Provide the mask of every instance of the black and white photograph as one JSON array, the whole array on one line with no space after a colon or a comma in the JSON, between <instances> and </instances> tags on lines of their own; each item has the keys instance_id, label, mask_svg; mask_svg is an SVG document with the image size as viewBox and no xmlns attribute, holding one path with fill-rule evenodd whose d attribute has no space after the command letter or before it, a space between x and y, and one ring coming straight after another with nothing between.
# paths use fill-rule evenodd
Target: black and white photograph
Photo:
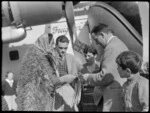
<instances>
[{"instance_id":1,"label":"black and white photograph","mask_svg":"<svg viewBox=\"0 0 150 113\"><path fill-rule=\"evenodd\" d=\"M37 111L64 112L68 111L79 112L149 112L149 1L1 1L1 8L2 21L1 32L2 49L1 58L1 111Z\"/></svg>"}]
</instances>

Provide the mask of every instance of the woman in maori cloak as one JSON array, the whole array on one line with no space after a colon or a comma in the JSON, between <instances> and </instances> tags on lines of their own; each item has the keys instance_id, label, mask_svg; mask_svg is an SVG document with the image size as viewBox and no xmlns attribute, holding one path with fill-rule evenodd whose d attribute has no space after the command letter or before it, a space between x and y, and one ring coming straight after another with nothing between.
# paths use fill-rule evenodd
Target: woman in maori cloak
<instances>
[{"instance_id":1,"label":"woman in maori cloak","mask_svg":"<svg viewBox=\"0 0 150 113\"><path fill-rule=\"evenodd\" d=\"M17 86L18 91L17 98L18 110L21 111L52 111L53 107L54 92L56 87L60 85L60 81L57 76L56 65L55 53L53 50L54 42L53 35L51 34L44 34L38 38L34 45L29 48L25 54L22 62L19 79L18 82L18 88Z\"/></svg>"}]
</instances>

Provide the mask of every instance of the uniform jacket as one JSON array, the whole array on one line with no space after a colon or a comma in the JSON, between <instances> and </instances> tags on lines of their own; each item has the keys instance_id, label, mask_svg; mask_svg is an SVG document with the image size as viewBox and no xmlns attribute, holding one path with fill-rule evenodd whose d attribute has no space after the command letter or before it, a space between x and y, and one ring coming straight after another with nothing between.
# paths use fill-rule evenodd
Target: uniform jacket
<instances>
[{"instance_id":1,"label":"uniform jacket","mask_svg":"<svg viewBox=\"0 0 150 113\"><path fill-rule=\"evenodd\" d=\"M103 111L123 111L123 108L121 98L121 87L125 81L127 79L124 79L120 78L120 76L117 70L116 58L121 52L125 51L129 50L128 49L124 43L119 39L117 37L113 37L108 44L104 50L104 54L101 63L100 68L100 72L96 74L92 74L88 77L88 81L93 85L97 87L96 88L94 96L95 100L97 100L98 101L96 102L97 104L103 95L104 100ZM97 95L95 94L98 93Z\"/></svg>"}]
</instances>

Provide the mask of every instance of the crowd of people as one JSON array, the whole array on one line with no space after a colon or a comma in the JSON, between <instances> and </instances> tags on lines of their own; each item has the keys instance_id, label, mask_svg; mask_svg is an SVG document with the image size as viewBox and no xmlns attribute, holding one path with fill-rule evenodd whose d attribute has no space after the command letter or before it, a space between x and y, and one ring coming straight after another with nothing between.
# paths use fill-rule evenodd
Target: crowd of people
<instances>
[{"instance_id":1,"label":"crowd of people","mask_svg":"<svg viewBox=\"0 0 150 113\"><path fill-rule=\"evenodd\" d=\"M104 111L113 112L140 112L149 110L149 80L140 75L140 71L142 63L142 57L137 53L128 49L128 47L114 34L112 28L111 30L107 24L100 23L91 30L91 36L96 43L102 47L103 47L104 51L100 62L95 59L98 57L98 53L96 49L92 46L85 46L84 51L86 62L80 70L77 66L78 65L75 58L72 54L67 53L67 49L69 44L68 38L64 35L58 36L55 44L53 35L49 33L41 35L36 41L35 44L28 49L23 58L19 76L17 84L13 78L13 72L9 71L2 85L3 96L2 96L8 105L8 110L12 111L83 111L83 104L82 106L84 95L83 87L88 85L94 87L93 94L93 103L96 107L96 112L106 112Z\"/></svg>"}]
</instances>

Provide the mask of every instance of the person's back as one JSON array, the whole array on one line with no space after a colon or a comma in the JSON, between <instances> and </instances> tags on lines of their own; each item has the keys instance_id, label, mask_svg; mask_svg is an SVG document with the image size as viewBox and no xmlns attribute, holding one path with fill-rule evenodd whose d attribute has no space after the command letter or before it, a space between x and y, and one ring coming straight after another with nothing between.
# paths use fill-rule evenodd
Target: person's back
<instances>
[{"instance_id":1,"label":"person's back","mask_svg":"<svg viewBox=\"0 0 150 113\"><path fill-rule=\"evenodd\" d=\"M106 107L104 104L103 111L107 111L109 109L111 111L122 111L124 110L122 105L121 96L120 97L121 93L121 88L123 84L126 80L127 79L124 79L120 78L119 74L117 70L117 65L115 61L116 57L122 52L128 50L127 46L119 39L117 38L119 37L113 37L108 44L104 50L104 53L103 58L101 64L101 68L106 69L102 67L105 67L105 66L107 67L106 70L103 70L106 72L106 76L105 80L108 81L108 84L104 86L103 86L99 88L103 91L103 95L104 103L105 103L110 99L112 99L113 103L111 107L109 108L110 107L106 105ZM111 79L113 79L112 83L111 80ZM110 79L110 83L109 81Z\"/></svg>"},{"instance_id":2,"label":"person's back","mask_svg":"<svg viewBox=\"0 0 150 113\"><path fill-rule=\"evenodd\" d=\"M102 62L104 64L102 64L103 66L107 65L108 62L109 64L109 68L107 69L110 69L110 73L114 73L112 74L113 76L115 81L116 80L122 87L123 83L127 80L124 78L125 79L120 78L119 74L117 70L117 65L115 61L115 60L119 54L123 52L128 50L127 46L117 37L115 35L111 41L110 39L110 41L104 50L105 51L104 54ZM107 61L110 60L112 61ZM107 72L109 72L108 70Z\"/></svg>"}]
</instances>

